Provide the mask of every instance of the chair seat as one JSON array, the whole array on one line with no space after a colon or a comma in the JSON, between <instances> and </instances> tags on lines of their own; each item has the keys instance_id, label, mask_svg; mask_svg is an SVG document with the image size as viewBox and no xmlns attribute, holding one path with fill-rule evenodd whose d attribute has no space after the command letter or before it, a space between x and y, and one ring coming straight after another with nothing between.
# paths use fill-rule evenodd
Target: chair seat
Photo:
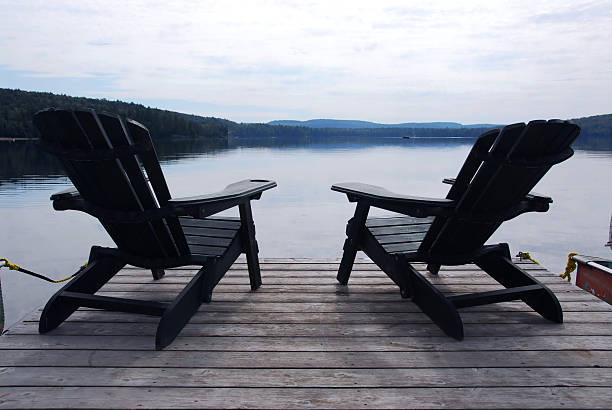
<instances>
[{"instance_id":1,"label":"chair seat","mask_svg":"<svg viewBox=\"0 0 612 410\"><path fill-rule=\"evenodd\" d=\"M201 219L185 217L181 217L179 220L185 236L190 251L192 255L217 257L223 255L233 240L239 233L241 225L240 219L236 217L212 217Z\"/></svg>"},{"instance_id":2,"label":"chair seat","mask_svg":"<svg viewBox=\"0 0 612 410\"><path fill-rule=\"evenodd\" d=\"M395 253L412 252L417 250L430 227L435 217L418 218L407 216L400 217L386 217L368 218L366 221L366 227L375 238L382 246L386 252L393 254Z\"/></svg>"}]
</instances>

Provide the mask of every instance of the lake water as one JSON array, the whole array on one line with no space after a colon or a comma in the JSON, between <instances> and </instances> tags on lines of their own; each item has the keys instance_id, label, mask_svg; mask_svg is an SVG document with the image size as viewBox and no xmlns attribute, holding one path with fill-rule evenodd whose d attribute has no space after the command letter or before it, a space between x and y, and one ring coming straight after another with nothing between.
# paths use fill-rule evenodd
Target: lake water
<instances>
[{"instance_id":1,"label":"lake water","mask_svg":"<svg viewBox=\"0 0 612 410\"><path fill-rule=\"evenodd\" d=\"M186 140L156 144L169 187L174 197L191 196L220 190L229 183L248 178L274 179L279 187L265 192L260 200L252 202L261 257L340 257L345 234L345 224L355 210L344 195L331 191L330 186L336 182L359 181L383 186L392 191L420 196L444 197L449 186L441 183L443 177L455 177L474 140L450 139L378 139L357 141L341 140L325 143L280 144L276 141L264 141L243 146L234 142L230 147L216 148ZM73 211L58 212L53 210L48 196L71 185L55 162L37 149L34 143L0 143L0 256L31 270L56 278L66 277L85 262L92 245L113 246L112 242L98 222L88 215ZM552 196L554 201L549 212L525 214L503 224L489 242L509 242L512 252L529 251L533 257L553 272L563 272L569 251L589 255L612 256L610 250L602 246L607 240L612 204L612 192L609 181L612 174L612 150L577 149L574 157L552 169L536 187L534 191ZM4 268L0 271L6 318L5 328L16 322L29 312L42 305L61 285L47 283Z\"/></svg>"}]
</instances>

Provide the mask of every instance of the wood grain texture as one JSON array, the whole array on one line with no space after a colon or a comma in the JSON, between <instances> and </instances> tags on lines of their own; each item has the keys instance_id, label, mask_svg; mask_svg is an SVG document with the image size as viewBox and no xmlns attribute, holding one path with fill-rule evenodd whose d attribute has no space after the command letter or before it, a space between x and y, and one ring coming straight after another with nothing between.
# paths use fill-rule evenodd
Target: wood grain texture
<instances>
[{"instance_id":1,"label":"wood grain texture","mask_svg":"<svg viewBox=\"0 0 612 410\"><path fill-rule=\"evenodd\" d=\"M0 408L238 408L439 408L444 407L497 408L612 408L612 307L533 264L522 262L521 266L547 283L561 301L565 318L564 324L549 323L520 301L462 309L466 335L461 343L444 335L410 300L401 299L396 287L369 260L357 260L349 287L335 285L338 260L268 259L261 260L263 286L259 291L251 292L245 258L240 258L221 282L211 303L203 304L174 342L163 351L156 351L152 338L157 318L81 308L56 330L42 336L37 333L38 310L0 337ZM185 269L171 269L162 280L154 282L147 271L127 267L104 287L102 294L126 297L147 294L157 300L171 299L194 273ZM449 294L490 289L497 285L473 265L442 268L438 277L427 277Z\"/></svg>"}]
</instances>

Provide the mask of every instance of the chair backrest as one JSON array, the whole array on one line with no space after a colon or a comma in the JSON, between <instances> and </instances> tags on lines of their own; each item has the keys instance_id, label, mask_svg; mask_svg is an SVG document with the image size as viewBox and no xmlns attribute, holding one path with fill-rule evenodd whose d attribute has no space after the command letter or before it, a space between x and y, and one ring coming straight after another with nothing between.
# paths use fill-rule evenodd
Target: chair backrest
<instances>
[{"instance_id":1,"label":"chair backrest","mask_svg":"<svg viewBox=\"0 0 612 410\"><path fill-rule=\"evenodd\" d=\"M504 220L501 216L509 209L519 204L551 167L555 163L567 158L572 154L570 146L580 133L580 127L567 121L553 120L547 121L537 120L528 124L520 123L506 126L501 131L497 129L486 132L477 139L446 198L457 201L456 211L457 216L445 217L437 216L418 250L431 255L455 255L468 254L477 250L486 242ZM500 219L478 220L478 215L500 215Z\"/></svg>"},{"instance_id":2,"label":"chair backrest","mask_svg":"<svg viewBox=\"0 0 612 410\"><path fill-rule=\"evenodd\" d=\"M97 113L92 109L70 110L52 108L35 113L34 123L41 135L42 144L59 158L73 184L85 201L98 207L109 210L139 212L158 208L165 205L171 197L147 129L136 121L122 119L116 115L105 113ZM148 222L120 223L99 218L104 227L120 249L138 256L153 258L175 257L190 254L185 238L177 218L171 217Z\"/></svg>"}]
</instances>

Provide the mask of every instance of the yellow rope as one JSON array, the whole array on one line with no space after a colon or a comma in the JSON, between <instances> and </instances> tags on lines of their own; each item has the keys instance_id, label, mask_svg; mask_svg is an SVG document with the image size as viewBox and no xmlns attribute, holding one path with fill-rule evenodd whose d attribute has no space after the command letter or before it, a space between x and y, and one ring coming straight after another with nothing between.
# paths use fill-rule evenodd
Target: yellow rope
<instances>
[{"instance_id":1,"label":"yellow rope","mask_svg":"<svg viewBox=\"0 0 612 410\"><path fill-rule=\"evenodd\" d=\"M529 252L519 252L517 256L522 260L529 260L539 265L539 262L538 262L530 256Z\"/></svg>"},{"instance_id":2,"label":"yellow rope","mask_svg":"<svg viewBox=\"0 0 612 410\"><path fill-rule=\"evenodd\" d=\"M3 267L7 267L11 270L18 270L20 269L19 265L14 264L9 261L5 258L0 258L0 261L4 261L4 265L0 266L0 268Z\"/></svg>"},{"instance_id":3,"label":"yellow rope","mask_svg":"<svg viewBox=\"0 0 612 410\"><path fill-rule=\"evenodd\" d=\"M572 256L579 254L575 252L572 252L568 254L568 258L566 266L565 271L564 273L557 275L560 277L566 279L567 279L569 283L571 280L571 272L573 272L576 268L576 263L572 258Z\"/></svg>"},{"instance_id":4,"label":"yellow rope","mask_svg":"<svg viewBox=\"0 0 612 410\"><path fill-rule=\"evenodd\" d=\"M87 266L88 264L86 261L77 272L69 276L62 279L56 280L51 279L45 276L28 270L20 267L19 265L12 263L5 258L0 258L0 261L4 261L4 265L0 265L0 268L7 267L11 270L16 270L23 273L42 279L49 282L56 283L60 283L68 280L72 278Z\"/></svg>"}]
</instances>

